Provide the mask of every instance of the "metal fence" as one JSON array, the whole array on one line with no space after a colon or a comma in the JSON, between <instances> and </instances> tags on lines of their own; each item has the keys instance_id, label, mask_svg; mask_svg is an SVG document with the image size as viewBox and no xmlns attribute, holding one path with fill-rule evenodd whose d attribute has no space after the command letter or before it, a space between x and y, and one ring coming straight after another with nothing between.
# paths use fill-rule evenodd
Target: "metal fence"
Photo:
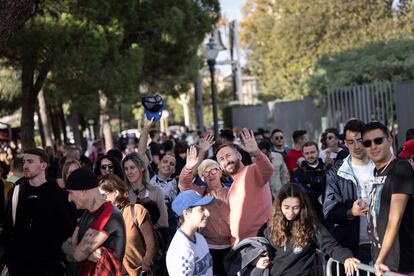
<instances>
[{"instance_id":1,"label":"metal fence","mask_svg":"<svg viewBox=\"0 0 414 276\"><path fill-rule=\"evenodd\" d=\"M376 120L390 126L396 122L396 109L394 93L394 83L378 83L356 86L333 89L329 89L327 95L328 121L328 126L339 126L345 122L350 118L354 117L366 122Z\"/></svg>"},{"instance_id":2,"label":"metal fence","mask_svg":"<svg viewBox=\"0 0 414 276\"><path fill-rule=\"evenodd\" d=\"M341 267L343 267L343 264L338 261L331 258L327 261L326 268L326 275L329 276L342 275L341 272ZM355 275L358 276L362 274L368 276L375 276L375 270L376 272L375 267L360 263L357 266L358 268ZM386 272L381 275L386 276L403 276L405 275L394 272Z\"/></svg>"}]
</instances>

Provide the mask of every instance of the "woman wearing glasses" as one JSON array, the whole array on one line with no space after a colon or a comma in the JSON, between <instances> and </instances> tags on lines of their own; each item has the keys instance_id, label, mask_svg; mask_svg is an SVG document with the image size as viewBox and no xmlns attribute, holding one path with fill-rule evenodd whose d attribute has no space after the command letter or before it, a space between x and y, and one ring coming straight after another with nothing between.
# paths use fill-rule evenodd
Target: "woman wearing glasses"
<instances>
[{"instance_id":1,"label":"woman wearing glasses","mask_svg":"<svg viewBox=\"0 0 414 276\"><path fill-rule=\"evenodd\" d=\"M128 187L117 175L107 174L102 176L99 183L101 192L107 200L111 202L120 209L125 222L126 236L127 240L123 262L123 266L127 273L126 275L134 276L139 275L151 275L153 270L154 264L156 260L158 251L158 244L154 228L147 210L141 204L130 204Z\"/></svg>"},{"instance_id":2,"label":"woman wearing glasses","mask_svg":"<svg viewBox=\"0 0 414 276\"><path fill-rule=\"evenodd\" d=\"M222 173L219 165L216 161L209 159L203 160L198 167L199 161L197 154L197 150L195 146L191 146L187 151L186 165L181 172L179 180L179 189L182 191L192 189L204 196L212 196L214 200L207 208L210 213L209 221L206 227L200 231L207 241L210 253L213 259L213 275L226 275L223 264L224 258L231 248L230 239L229 215L230 211L227 199L228 188L221 183L221 179ZM207 187L205 188L192 183L194 176L192 171L197 168L197 172L201 179L206 183Z\"/></svg>"},{"instance_id":3,"label":"woman wearing glasses","mask_svg":"<svg viewBox=\"0 0 414 276\"><path fill-rule=\"evenodd\" d=\"M94 172L98 177L102 175L113 174L117 175L120 179L124 179L124 177L122 169L120 163L113 157L108 155L104 155L97 160L95 167Z\"/></svg>"}]
</instances>

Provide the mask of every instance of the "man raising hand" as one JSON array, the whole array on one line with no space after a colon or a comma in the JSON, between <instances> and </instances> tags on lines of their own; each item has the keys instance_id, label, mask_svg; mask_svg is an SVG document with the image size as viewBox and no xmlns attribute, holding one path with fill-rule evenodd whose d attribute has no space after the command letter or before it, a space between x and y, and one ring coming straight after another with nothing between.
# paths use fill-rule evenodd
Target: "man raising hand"
<instances>
[{"instance_id":1,"label":"man raising hand","mask_svg":"<svg viewBox=\"0 0 414 276\"><path fill-rule=\"evenodd\" d=\"M228 199L230 207L230 226L232 238L232 245L236 244L241 240L248 237L256 236L260 228L267 222L271 215L272 209L272 203L271 194L268 182L273 172L272 164L265 154L260 151L254 137L253 131L244 128L241 133L242 144L238 145L256 159L256 163L246 166L241 161L241 155L234 146L230 144L226 144L219 147L216 152L216 157L224 173L233 177L234 181L228 193Z\"/></svg>"}]
</instances>

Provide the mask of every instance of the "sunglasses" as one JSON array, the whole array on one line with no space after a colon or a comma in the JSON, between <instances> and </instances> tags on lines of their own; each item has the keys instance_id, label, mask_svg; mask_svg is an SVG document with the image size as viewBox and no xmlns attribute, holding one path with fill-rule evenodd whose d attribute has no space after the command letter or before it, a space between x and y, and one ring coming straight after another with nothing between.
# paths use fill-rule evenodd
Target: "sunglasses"
<instances>
[{"instance_id":1,"label":"sunglasses","mask_svg":"<svg viewBox=\"0 0 414 276\"><path fill-rule=\"evenodd\" d=\"M273 138L276 140L282 140L285 138L282 136L277 136Z\"/></svg>"},{"instance_id":2,"label":"sunglasses","mask_svg":"<svg viewBox=\"0 0 414 276\"><path fill-rule=\"evenodd\" d=\"M373 140L366 140L362 141L363 146L367 148L371 147L373 141L375 144L376 145L381 145L383 142L385 138L388 138L385 136L381 137L374 138Z\"/></svg>"},{"instance_id":3,"label":"sunglasses","mask_svg":"<svg viewBox=\"0 0 414 276\"><path fill-rule=\"evenodd\" d=\"M209 171L207 171L202 174L204 176L202 177L207 177L211 175L216 175L219 171L221 169L217 168L214 168Z\"/></svg>"},{"instance_id":4,"label":"sunglasses","mask_svg":"<svg viewBox=\"0 0 414 276\"><path fill-rule=\"evenodd\" d=\"M109 165L102 165L99 167L103 170L109 169L113 169L113 165L111 164L107 164Z\"/></svg>"}]
</instances>

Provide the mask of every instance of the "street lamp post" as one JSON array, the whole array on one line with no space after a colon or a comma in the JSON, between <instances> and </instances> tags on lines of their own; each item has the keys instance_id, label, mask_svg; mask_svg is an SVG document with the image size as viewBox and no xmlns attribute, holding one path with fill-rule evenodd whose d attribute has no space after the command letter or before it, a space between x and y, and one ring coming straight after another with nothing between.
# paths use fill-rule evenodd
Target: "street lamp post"
<instances>
[{"instance_id":1,"label":"street lamp post","mask_svg":"<svg viewBox=\"0 0 414 276\"><path fill-rule=\"evenodd\" d=\"M217 146L218 138L218 126L217 105L217 95L215 81L215 69L216 59L218 55L219 51L217 47L217 45L213 37L211 37L206 45L205 52L205 53L209 67L211 77L211 81L212 103L213 113L214 135Z\"/></svg>"}]
</instances>

